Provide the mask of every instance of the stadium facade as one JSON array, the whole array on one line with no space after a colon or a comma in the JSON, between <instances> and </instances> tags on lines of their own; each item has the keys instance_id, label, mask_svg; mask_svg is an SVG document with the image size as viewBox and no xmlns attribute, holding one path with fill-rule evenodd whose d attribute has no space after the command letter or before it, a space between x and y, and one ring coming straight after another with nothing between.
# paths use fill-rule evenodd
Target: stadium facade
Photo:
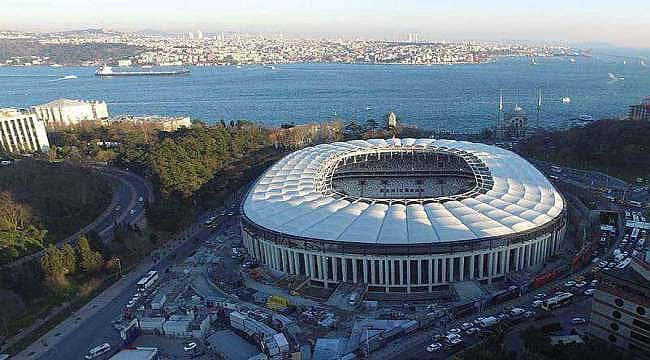
<instances>
[{"instance_id":1,"label":"stadium facade","mask_svg":"<svg viewBox=\"0 0 650 360\"><path fill-rule=\"evenodd\" d=\"M242 205L242 230L245 246L256 259L274 270L310 278L313 285L331 287L341 282L365 283L371 292L431 293L439 286L466 280L491 281L513 271L519 271L544 262L549 257L558 253L566 228L565 202L560 194L540 172L524 159L509 151L489 145L448 140L418 139L370 139L320 145L293 152L268 169L251 188Z\"/></svg>"}]
</instances>

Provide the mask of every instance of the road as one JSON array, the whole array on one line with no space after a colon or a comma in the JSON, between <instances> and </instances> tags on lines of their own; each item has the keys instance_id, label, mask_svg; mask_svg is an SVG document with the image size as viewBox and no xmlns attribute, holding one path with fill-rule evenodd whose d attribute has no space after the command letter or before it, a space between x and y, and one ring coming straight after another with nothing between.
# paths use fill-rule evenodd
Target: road
<instances>
[{"instance_id":1,"label":"road","mask_svg":"<svg viewBox=\"0 0 650 360\"><path fill-rule=\"evenodd\" d=\"M143 178L129 172L112 168L99 168L98 171L104 175L110 181L113 192L113 196L110 204L106 210L95 220L67 238L57 242L57 246L61 247L67 243L73 243L77 241L80 235L93 231L99 234L105 240L110 240L116 224L134 224L144 213L144 200L153 201L153 193L150 187ZM42 256L46 250L41 251L21 258L9 264L5 265L6 268L16 268ZM143 201L138 201L139 197L143 197Z\"/></svg>"},{"instance_id":2,"label":"road","mask_svg":"<svg viewBox=\"0 0 650 360\"><path fill-rule=\"evenodd\" d=\"M109 342L114 349L120 349L120 334L112 327L111 322L120 315L135 291L135 284L147 271L152 270L163 272L176 261L181 261L188 256L202 243L215 234L223 234L237 225L239 220L237 214L239 207L235 203L230 210L235 214L225 217L221 227L215 230L211 230L201 226L204 221L215 213L207 212L198 217L196 222L182 233L172 245L168 246L170 250L165 257L158 261L148 258L136 269L94 299L87 305L47 334L44 338L48 339L48 347L44 348L40 339L24 351L16 358L58 360L81 359L88 349L105 342Z\"/></svg>"}]
</instances>

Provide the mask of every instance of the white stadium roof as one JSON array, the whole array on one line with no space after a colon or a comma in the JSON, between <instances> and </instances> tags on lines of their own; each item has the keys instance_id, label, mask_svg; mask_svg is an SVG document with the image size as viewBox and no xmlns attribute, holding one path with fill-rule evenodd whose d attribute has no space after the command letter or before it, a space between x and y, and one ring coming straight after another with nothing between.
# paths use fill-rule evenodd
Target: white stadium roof
<instances>
[{"instance_id":1,"label":"white stadium roof","mask_svg":"<svg viewBox=\"0 0 650 360\"><path fill-rule=\"evenodd\" d=\"M249 220L266 229L292 236L342 242L385 244L420 244L477 239L515 234L543 226L561 214L564 207L563 198L546 178L528 162L512 152L496 147L483 144L448 140L420 139L371 139L318 145L292 153L273 165L256 183L249 193L244 204L244 213ZM331 159L351 152L388 150L400 151L419 149L458 151L476 156L488 168L493 182L491 189L470 197L441 202L412 200L388 202L383 199L372 201L359 201L352 198L338 197L327 191L322 191L319 184L322 169Z\"/></svg>"}]
</instances>

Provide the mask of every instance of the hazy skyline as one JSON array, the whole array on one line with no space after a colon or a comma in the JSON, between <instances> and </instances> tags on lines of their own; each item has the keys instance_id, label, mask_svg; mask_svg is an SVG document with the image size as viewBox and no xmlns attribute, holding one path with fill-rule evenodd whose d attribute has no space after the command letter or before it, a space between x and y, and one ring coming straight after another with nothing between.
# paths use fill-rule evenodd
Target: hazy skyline
<instances>
[{"instance_id":1,"label":"hazy skyline","mask_svg":"<svg viewBox=\"0 0 650 360\"><path fill-rule=\"evenodd\" d=\"M201 31L206 32L230 31L245 32L282 32L293 36L362 37L380 39L392 39L409 32L419 33L423 39L462 39L491 40L512 39L538 41L556 41L569 43L586 42L605 42L620 46L650 48L650 1L633 0L623 1L571 1L549 0L526 3L511 0L481 1L474 0L460 2L447 0L426 1L420 0L330 1L267 0L215 1L205 2L195 1L147 0L132 1L124 0L62 0L56 1L34 0L3 0L0 4L0 30L55 31L100 27L126 31L149 29L171 32Z\"/></svg>"}]
</instances>

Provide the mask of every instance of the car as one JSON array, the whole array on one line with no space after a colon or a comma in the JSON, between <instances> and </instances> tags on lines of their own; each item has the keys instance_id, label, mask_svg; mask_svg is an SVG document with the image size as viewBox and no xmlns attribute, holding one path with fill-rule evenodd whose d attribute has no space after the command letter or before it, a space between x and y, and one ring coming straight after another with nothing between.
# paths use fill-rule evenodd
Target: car
<instances>
[{"instance_id":1,"label":"car","mask_svg":"<svg viewBox=\"0 0 650 360\"><path fill-rule=\"evenodd\" d=\"M460 338L454 338L448 341L450 346L454 346L458 345L462 343L462 339Z\"/></svg>"},{"instance_id":2,"label":"car","mask_svg":"<svg viewBox=\"0 0 650 360\"><path fill-rule=\"evenodd\" d=\"M584 295L589 296L593 295L595 293L596 289L592 288L588 289L587 288L584 292Z\"/></svg>"},{"instance_id":3,"label":"car","mask_svg":"<svg viewBox=\"0 0 650 360\"><path fill-rule=\"evenodd\" d=\"M572 319L571 318L571 323L575 325L580 324L584 324L586 323L586 319L581 317L577 317Z\"/></svg>"},{"instance_id":4,"label":"car","mask_svg":"<svg viewBox=\"0 0 650 360\"><path fill-rule=\"evenodd\" d=\"M564 286L567 287L572 287L576 285L576 282L571 280L566 282L565 282Z\"/></svg>"},{"instance_id":5,"label":"car","mask_svg":"<svg viewBox=\"0 0 650 360\"><path fill-rule=\"evenodd\" d=\"M433 340L436 341L444 341L446 338L446 336L442 334L436 334L433 336Z\"/></svg>"},{"instance_id":6,"label":"car","mask_svg":"<svg viewBox=\"0 0 650 360\"><path fill-rule=\"evenodd\" d=\"M475 327L470 327L472 328L467 329L466 332L467 335L471 335L476 334L480 332L480 329Z\"/></svg>"},{"instance_id":7,"label":"car","mask_svg":"<svg viewBox=\"0 0 650 360\"><path fill-rule=\"evenodd\" d=\"M585 286L586 286L586 282L582 281L578 282L574 285L578 288L581 288Z\"/></svg>"},{"instance_id":8,"label":"car","mask_svg":"<svg viewBox=\"0 0 650 360\"><path fill-rule=\"evenodd\" d=\"M531 311L527 311L524 313L524 317L529 318L533 317L535 314L535 312Z\"/></svg>"},{"instance_id":9,"label":"car","mask_svg":"<svg viewBox=\"0 0 650 360\"><path fill-rule=\"evenodd\" d=\"M114 211L119 212L121 210L121 206L119 205L117 205L114 210Z\"/></svg>"},{"instance_id":10,"label":"car","mask_svg":"<svg viewBox=\"0 0 650 360\"><path fill-rule=\"evenodd\" d=\"M144 200L142 196L138 197L138 202L143 202Z\"/></svg>"},{"instance_id":11,"label":"car","mask_svg":"<svg viewBox=\"0 0 650 360\"><path fill-rule=\"evenodd\" d=\"M593 286L596 286L598 284L598 280L597 279L593 279L591 282L592 287Z\"/></svg>"},{"instance_id":12,"label":"car","mask_svg":"<svg viewBox=\"0 0 650 360\"><path fill-rule=\"evenodd\" d=\"M531 305L533 308L537 308L540 307L543 302L542 300L534 300Z\"/></svg>"},{"instance_id":13,"label":"car","mask_svg":"<svg viewBox=\"0 0 650 360\"><path fill-rule=\"evenodd\" d=\"M461 330L457 328L453 328L449 330L449 333L454 334L458 334L462 331Z\"/></svg>"},{"instance_id":14,"label":"car","mask_svg":"<svg viewBox=\"0 0 650 360\"><path fill-rule=\"evenodd\" d=\"M235 215L234 214L233 212L230 212L226 215L231 216Z\"/></svg>"},{"instance_id":15,"label":"car","mask_svg":"<svg viewBox=\"0 0 650 360\"><path fill-rule=\"evenodd\" d=\"M134 215L135 214L135 210L133 209L132 209L129 211L130 215Z\"/></svg>"},{"instance_id":16,"label":"car","mask_svg":"<svg viewBox=\"0 0 650 360\"><path fill-rule=\"evenodd\" d=\"M184 351L188 352L194 350L197 346L198 345L194 342L189 342L183 345L185 346L183 347Z\"/></svg>"},{"instance_id":17,"label":"car","mask_svg":"<svg viewBox=\"0 0 650 360\"><path fill-rule=\"evenodd\" d=\"M539 293L534 295L534 299L539 300L541 300L545 298L546 296L546 294L544 293Z\"/></svg>"},{"instance_id":18,"label":"car","mask_svg":"<svg viewBox=\"0 0 650 360\"><path fill-rule=\"evenodd\" d=\"M432 352L437 351L441 349L442 349L442 344L435 342L437 343L433 343L427 346L426 351L428 352Z\"/></svg>"},{"instance_id":19,"label":"car","mask_svg":"<svg viewBox=\"0 0 650 360\"><path fill-rule=\"evenodd\" d=\"M462 324L461 323L460 328L463 330L467 330L473 327L473 324L466 322Z\"/></svg>"}]
</instances>

